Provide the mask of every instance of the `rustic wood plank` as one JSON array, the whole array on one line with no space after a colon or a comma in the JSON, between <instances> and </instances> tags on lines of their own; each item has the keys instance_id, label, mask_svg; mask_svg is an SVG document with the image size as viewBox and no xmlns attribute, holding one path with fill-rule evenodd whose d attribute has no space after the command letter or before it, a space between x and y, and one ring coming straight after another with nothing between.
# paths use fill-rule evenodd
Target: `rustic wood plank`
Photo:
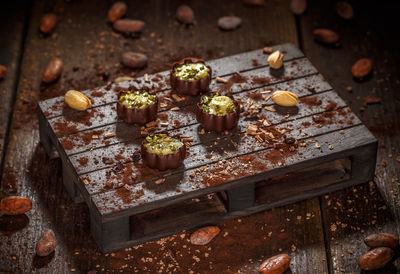
<instances>
[{"instance_id":1,"label":"rustic wood plank","mask_svg":"<svg viewBox=\"0 0 400 274\"><path fill-rule=\"evenodd\" d=\"M159 73L148 75L148 82L144 81L144 77L139 77L134 80L121 82L117 84L113 84L108 88L101 87L83 91L92 101L92 107L96 107L102 105L116 102L116 94L109 91L118 88L128 89L126 88L141 88L145 86L151 91L161 95L169 93L165 91L170 90L169 79L170 70L167 70ZM234 55L206 61L206 64L212 68L213 80L216 76L223 77L229 77L234 73L247 71L255 68L268 67L267 59L268 55L259 50L253 50L253 51L241 53ZM74 111L66 107L62 95L39 103L47 119L49 119L68 113L73 113ZM275 47L275 49L285 53L284 58L285 62L303 57L303 53L296 47L292 44L284 44Z\"/></svg>"},{"instance_id":2,"label":"rustic wood plank","mask_svg":"<svg viewBox=\"0 0 400 274\"><path fill-rule=\"evenodd\" d=\"M138 128L133 130L131 125L122 122L118 122L98 129L86 130L73 134L61 137L60 142L68 156L87 150L89 148L98 148L102 146L112 145L121 142L127 141L141 136ZM276 90L290 90L301 97L308 94L313 94L307 88L309 84L315 88L314 92L317 93L324 91L330 90L331 86L325 81L323 81L323 77L319 74L304 77L294 80L272 85L259 90L262 91L267 89ZM179 134L186 136L195 136L195 141L198 136L192 133L192 129L184 127L169 130L172 135ZM258 103L263 103L263 99L253 96L251 92L237 93L234 98L246 101L248 97ZM112 132L116 132L116 135L106 139L104 139L104 133L109 133ZM93 135L99 138L92 138Z\"/></svg>"},{"instance_id":3,"label":"rustic wood plank","mask_svg":"<svg viewBox=\"0 0 400 274\"><path fill-rule=\"evenodd\" d=\"M20 61L22 54L22 49L26 33L25 32L25 26L30 4L28 0L20 0L3 3L2 8L0 11L0 32L2 37L0 40L0 65L6 66L7 72L2 80L0 79L0 155L0 174L3 169L3 155L6 148L6 145L9 127L12 116L15 94L16 94L17 82L19 77Z\"/></svg>"},{"instance_id":4,"label":"rustic wood plank","mask_svg":"<svg viewBox=\"0 0 400 274\"><path fill-rule=\"evenodd\" d=\"M342 118L342 114L338 113L331 117L331 122L321 127L314 123L311 115L301 119L297 119L296 123L303 125L309 125L304 128L303 127L297 128L292 125L294 121L290 119L288 121L277 126L278 129L282 129L290 127L294 128L290 133L290 135L296 138L302 138L302 136L310 136L323 134L324 132L337 130L349 126L361 123L355 115L348 116L348 118L344 120ZM111 170L109 169L103 169L98 171L86 174L81 176L81 179L87 179L90 184L85 185L87 192L91 195L98 192L107 190L104 184L108 181L114 183L113 188L119 187L125 184L123 181L123 175L125 172L121 175L113 174L111 176L107 175ZM126 168L126 172L131 173L140 173L144 171L139 167L141 166L129 165ZM241 138L243 142L238 142L246 147L246 144L254 144L254 137L244 136ZM160 175L159 171L147 174L143 174L142 177L149 179L156 175ZM198 144L200 138L193 141L193 145ZM261 144L255 146L262 148L266 146ZM345 108L343 112L347 113L349 109ZM195 132L197 132L198 128L195 128ZM231 137L227 140L233 139Z\"/></svg>"},{"instance_id":5,"label":"rustic wood plank","mask_svg":"<svg viewBox=\"0 0 400 274\"><path fill-rule=\"evenodd\" d=\"M130 162L132 158L139 151L141 140L137 139L126 143L121 143L77 154L70 157L71 162L79 174L83 174L107 167L113 166L116 162ZM310 108L301 99L297 107L300 109L299 114L288 118L289 120L301 119L302 117L309 116L325 111L327 106L332 102L337 102L336 107L340 108L345 107L345 103L338 97L336 93L331 90L320 95L313 95L309 97L321 101L321 104ZM185 168L190 168L197 165L200 162L205 162L201 159L204 155L211 154L210 149L205 146L197 146L203 143L202 139L203 135L199 134L198 137L201 141L192 144L190 151L194 156L188 157L183 161ZM285 114L270 111L263 109L260 113L260 117L267 117L268 122L273 126L281 123L285 116ZM234 153L247 153L254 148L250 146L245 148L246 145L236 133L232 133L234 140L237 138L238 144ZM191 106L182 116L180 120L190 125L196 124L196 119ZM237 133L242 133L246 131L249 122L242 118L238 124L241 130ZM211 138L207 140L207 146L220 137L218 134L212 134L213 139ZM298 127L303 125L293 122L293 125ZM217 150L219 145L215 145L211 147ZM194 128L198 131L200 130L199 126ZM104 157L108 158L105 162ZM347 113L343 113L344 117ZM192 158L195 156L196 160ZM204 134L206 137L208 134Z\"/></svg>"},{"instance_id":6,"label":"rustic wood plank","mask_svg":"<svg viewBox=\"0 0 400 274\"><path fill-rule=\"evenodd\" d=\"M204 171L192 175L187 172L166 177L166 181L162 186L146 185L152 191L163 192L166 205L171 202L171 197L175 202L179 199L176 195L180 193L180 199L186 199L201 194L213 192L225 188L224 183L229 182L230 188L245 182L242 180L249 168L243 166L244 161L250 165L255 175L246 178L246 182L256 181L269 176L274 176L289 172L294 168L307 167L313 158L327 159L331 159L339 154L343 158L351 155L352 150L374 142L375 138L361 125L346 129L341 133L337 131L311 138L311 143L318 142L321 146L322 150L299 147L298 152L287 156L283 161L284 171L278 167L278 163L271 162L268 158L268 149L262 149L251 154L239 156L226 161L222 166L230 165L235 172L227 175L220 175L216 182L204 180L200 180L204 175ZM148 196L142 192L137 196L139 189L147 189L141 186L133 185L135 186L124 186L128 191L124 191L123 196L118 190L101 193L92 196L93 202L100 211L103 221L134 214L141 208L141 210L150 210L155 205L145 201ZM210 166L206 172L218 172L218 166ZM328 144L333 145L334 150L328 149ZM157 207L161 205L161 200L157 200Z\"/></svg>"},{"instance_id":7,"label":"rustic wood plank","mask_svg":"<svg viewBox=\"0 0 400 274\"><path fill-rule=\"evenodd\" d=\"M263 259L283 250L292 254L293 260L292 270L299 273L314 270L326 271L324 252L319 210L315 199L241 219L241 223L232 220L220 224L225 236L205 247L199 247L202 253L207 252L210 256L201 258L201 262L193 264L193 256L198 256L194 248L185 248L188 239L174 236L133 249L116 252L114 256L101 256L90 234L88 212L85 206L73 204L61 183L59 171L61 167L58 161L49 161L41 146L37 147L39 139L35 123L36 115L35 109L36 98L24 107L18 99L12 131L15 136L11 140L6 159L6 165L21 172L16 173L18 193L30 197L36 206L28 214L31 223L22 231L13 231L9 239L1 233L0 261L4 262L1 270L15 273L41 271L53 272L59 270L85 272L92 270L108 272L129 270L143 272L171 271L178 269L166 250L179 251L179 267L197 272L212 271L239 270L255 270ZM122 48L143 51L151 48L149 67L137 74L156 72L168 68L168 63L188 55L197 55L209 59L263 47L267 41L273 44L287 42L297 43L294 19L287 8L287 0L261 8L244 8L239 1L226 1L220 4L193 1L197 18L202 21L192 28L185 28L175 24L174 13L179 1L144 1L135 3L135 8L129 8L127 17L145 19L148 27L143 34L143 38L134 40L113 34L105 23L106 10L110 6L105 2L94 3L90 1L75 3L61 1L52 3L35 2L30 23L18 98L39 97L40 75L49 58L55 55L74 56L65 66L64 73L59 82L44 88L41 94L41 99L62 95L69 88L81 90L102 85L103 79L97 76L94 64L113 64L105 67L111 79L121 75L128 75L133 71L113 65L119 63L119 54ZM54 257L42 259L32 256L35 243L44 227L53 227L59 244ZM57 35L48 39L39 38L37 30L40 18L44 12L55 12L62 18L56 30ZM244 20L244 26L237 31L222 33L214 26L218 17L230 13L239 14ZM287 217L294 219L300 214L304 221L298 222L288 222ZM257 225L256 231L251 223L258 224L263 223L265 219L271 220L269 225ZM156 257L167 266L146 259ZM264 239L265 231L271 231L273 236ZM312 236L303 235L302 231L313 231ZM35 177L21 171L29 169ZM293 253L291 249L294 244L298 247ZM156 41L159 37L163 39L161 45ZM307 213L313 214L306 220ZM94 5L99 12L93 12ZM208 32L213 35L200 35ZM151 38L151 31L156 35ZM15 261L12 254L17 255ZM79 68L74 72L73 67Z\"/></svg>"},{"instance_id":8,"label":"rustic wood plank","mask_svg":"<svg viewBox=\"0 0 400 274\"><path fill-rule=\"evenodd\" d=\"M400 217L399 204L399 191L398 176L400 167L396 159L399 154L398 146L400 129L399 124L399 83L393 76L399 73L398 64L400 57L398 49L400 45L398 40L390 38L391 34L386 31L386 27L396 23L397 13L399 2L393 2L382 5L365 2L350 1L354 8L355 15L352 20L344 20L337 16L335 9L335 1L328 1L323 4L318 1L309 1L309 11L300 17L300 25L304 51L313 63L348 103L379 141L378 155L374 183L370 182L360 186L336 192L321 198L329 254L331 258L328 262L332 273L356 273L360 271L357 264L358 259L367 249L362 238L371 233L388 232L400 235L399 224ZM325 47L315 43L312 37L312 30L316 27L328 27L338 32L341 37L340 47L336 48ZM351 67L357 59L367 57L371 59L373 64L373 74L364 81L355 81L350 72ZM400 266L398 260L383 269L373 273L398 273ZM381 103L372 105L365 105L363 99L366 95L381 98ZM372 13L377 22L385 22L385 24L371 24L366 15ZM351 92L345 91L348 86L353 87Z\"/></svg>"},{"instance_id":9,"label":"rustic wood plank","mask_svg":"<svg viewBox=\"0 0 400 274\"><path fill-rule=\"evenodd\" d=\"M113 104L109 104L90 109L85 112L74 112L66 116L60 116L50 120L49 122L55 133L59 136L67 134L75 133L82 130L98 127L114 123L118 120L116 112L116 106ZM244 72L240 74L250 80L243 83L234 83L228 86L229 89L233 94L243 90L248 90L265 86L269 84L281 82L311 74L316 72L315 68L312 65L307 59L301 59L294 61L290 61L285 67L285 74L277 77L271 75L268 68L262 68ZM173 114L178 115L182 112L173 111L169 110L168 115L170 120L174 120ZM210 86L210 90L219 90L220 84L215 84Z\"/></svg>"}]
</instances>

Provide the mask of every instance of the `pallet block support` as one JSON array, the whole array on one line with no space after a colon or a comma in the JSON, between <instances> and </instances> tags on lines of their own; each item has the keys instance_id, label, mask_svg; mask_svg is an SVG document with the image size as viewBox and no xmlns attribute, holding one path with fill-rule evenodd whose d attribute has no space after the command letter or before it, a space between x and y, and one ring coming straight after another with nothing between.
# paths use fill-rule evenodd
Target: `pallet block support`
<instances>
[{"instance_id":1,"label":"pallet block support","mask_svg":"<svg viewBox=\"0 0 400 274\"><path fill-rule=\"evenodd\" d=\"M103 223L99 223L93 213L91 213L91 231L92 235L103 253L119 249L123 243L130 241L130 217L122 217L118 219L111 221Z\"/></svg>"},{"instance_id":2,"label":"pallet block support","mask_svg":"<svg viewBox=\"0 0 400 274\"><path fill-rule=\"evenodd\" d=\"M229 212L238 211L251 207L254 205L255 197L255 184L253 183L247 183L247 184L227 190L227 208Z\"/></svg>"}]
</instances>

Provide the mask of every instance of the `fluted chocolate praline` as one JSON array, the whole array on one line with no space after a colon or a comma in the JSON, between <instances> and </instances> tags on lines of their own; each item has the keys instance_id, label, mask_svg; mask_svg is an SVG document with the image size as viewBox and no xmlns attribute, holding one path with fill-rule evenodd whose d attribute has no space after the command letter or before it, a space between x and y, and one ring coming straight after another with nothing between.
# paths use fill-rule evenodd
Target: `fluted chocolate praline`
<instances>
[{"instance_id":1,"label":"fluted chocolate praline","mask_svg":"<svg viewBox=\"0 0 400 274\"><path fill-rule=\"evenodd\" d=\"M164 155L157 155L159 154L149 152L145 146L144 145L146 141L145 140L142 142L141 149L141 154L143 161L148 167L157 169L161 171L163 171L169 169L174 169L180 166L181 162L182 163L186 156L186 147L184 143L183 144L179 149L178 151L172 154Z\"/></svg>"},{"instance_id":2,"label":"fluted chocolate praline","mask_svg":"<svg viewBox=\"0 0 400 274\"><path fill-rule=\"evenodd\" d=\"M156 95L155 100L155 102L141 109L139 108L129 108L124 105L120 102L118 100L117 107L117 112L118 118L119 118L130 124L138 124L142 125L157 119L158 102L158 98ZM119 97L124 94L125 93L120 93Z\"/></svg>"},{"instance_id":3,"label":"fluted chocolate praline","mask_svg":"<svg viewBox=\"0 0 400 274\"><path fill-rule=\"evenodd\" d=\"M194 80L182 80L175 76L174 73L176 68L185 64L196 63L200 63L205 64L204 60L198 58L188 57L174 63L170 72L170 84L173 90L174 90L179 94L184 95L197 96L200 92L204 92L208 91L212 76L212 72L211 67L207 66L208 70L208 75L202 79Z\"/></svg>"},{"instance_id":4,"label":"fluted chocolate praline","mask_svg":"<svg viewBox=\"0 0 400 274\"><path fill-rule=\"evenodd\" d=\"M202 107L202 103L197 103L196 113L196 117L198 121L203 127L204 129L217 132L221 132L235 128L239 120L240 114L240 106L232 97L228 96L232 99L235 105L235 108L233 112L220 116L208 113L204 111ZM201 98L201 102L203 101Z\"/></svg>"}]
</instances>

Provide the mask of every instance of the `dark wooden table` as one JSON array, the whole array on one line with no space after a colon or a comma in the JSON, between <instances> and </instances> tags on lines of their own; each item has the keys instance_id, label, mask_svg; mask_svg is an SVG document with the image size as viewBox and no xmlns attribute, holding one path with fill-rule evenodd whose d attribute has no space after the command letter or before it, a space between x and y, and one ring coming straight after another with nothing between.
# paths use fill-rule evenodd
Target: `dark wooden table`
<instances>
[{"instance_id":1,"label":"dark wooden table","mask_svg":"<svg viewBox=\"0 0 400 274\"><path fill-rule=\"evenodd\" d=\"M297 18L288 9L289 1L265 1L265 7L246 7L239 1L185 1L195 10L196 24L190 27L179 25L173 17L181 1L145 1L129 3L127 18L143 19L148 25L140 38L135 39L114 33L106 21L106 12L112 2L78 1L15 1L3 5L0 11L0 63L9 67L5 79L0 81L0 107L1 197L13 194L28 196L33 202L33 209L25 215L17 217L0 216L0 272L11 273L43 272L48 273L86 272L92 270L103 272L183 272L254 272L264 258L286 251L292 256L291 273L359 273L357 259L367 249L362 240L367 234L383 231L399 234L400 211L398 194L400 162L395 159L399 156L399 77L400 43L395 33L387 32L388 26L395 25L397 4L352 3L355 9L355 17L351 20L343 20L335 12L335 2L309 1L308 11ZM60 160L49 160L39 142L36 101L61 95L68 89L80 90L103 85L107 81L123 75L140 75L166 70L172 61L190 55L211 59L285 42L297 44L359 117L379 139L379 146L375 180L362 185L246 217L218 223L222 233L208 246L192 246L188 241L189 231L118 252L102 255L90 234L88 210L84 204L73 204L62 183ZM51 228L55 231L58 243L56 253L46 258L35 257L34 248L37 240L44 228ZM135 71L119 66L119 53L131 49L149 55L149 65L145 70ZM64 60L65 66L61 80L46 86L40 83L42 72L48 61L56 55ZM341 45L335 48L322 46L313 41L312 30L316 27L330 27L341 35ZM360 57L370 57L374 65L373 76L360 83L352 79L349 67ZM48 11L59 14L60 21L53 36L45 37L39 34L38 27L41 16ZM231 14L243 17L243 27L231 32L221 32L215 24L220 16ZM363 98L369 95L381 98L381 103L363 106ZM396 261L376 273L396 273L400 263ZM100 73L101 69L108 73L108 79ZM348 86L353 87L351 92L345 91Z\"/></svg>"}]
</instances>

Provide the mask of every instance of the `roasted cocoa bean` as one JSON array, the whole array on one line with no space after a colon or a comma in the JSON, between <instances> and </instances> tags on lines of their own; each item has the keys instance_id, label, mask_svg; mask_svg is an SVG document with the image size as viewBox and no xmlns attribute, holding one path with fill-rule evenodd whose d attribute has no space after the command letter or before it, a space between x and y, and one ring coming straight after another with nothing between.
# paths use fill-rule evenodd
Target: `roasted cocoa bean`
<instances>
[{"instance_id":1,"label":"roasted cocoa bean","mask_svg":"<svg viewBox=\"0 0 400 274\"><path fill-rule=\"evenodd\" d=\"M339 40L339 35L335 32L329 29L318 28L320 29L315 29L313 32L314 39L319 42L325 44L334 44L338 42Z\"/></svg>"},{"instance_id":2,"label":"roasted cocoa bean","mask_svg":"<svg viewBox=\"0 0 400 274\"><path fill-rule=\"evenodd\" d=\"M120 2L115 2L109 10L108 13L108 20L111 22L113 22L120 18L124 16L127 10L127 6L124 2L118 1Z\"/></svg>"},{"instance_id":3,"label":"roasted cocoa bean","mask_svg":"<svg viewBox=\"0 0 400 274\"><path fill-rule=\"evenodd\" d=\"M349 19L353 18L354 15L354 11L352 6L348 3L344 1L340 1L336 3L336 10L339 16L343 18L348 20Z\"/></svg>"},{"instance_id":4,"label":"roasted cocoa bean","mask_svg":"<svg viewBox=\"0 0 400 274\"><path fill-rule=\"evenodd\" d=\"M55 250L56 246L56 240L54 232L50 229L46 229L42 234L36 246L36 254L39 256L47 256L53 252Z\"/></svg>"},{"instance_id":5,"label":"roasted cocoa bean","mask_svg":"<svg viewBox=\"0 0 400 274\"><path fill-rule=\"evenodd\" d=\"M243 20L239 17L233 16L226 16L218 19L218 25L221 29L226 30L233 30L237 28L241 25L242 21Z\"/></svg>"},{"instance_id":6,"label":"roasted cocoa bean","mask_svg":"<svg viewBox=\"0 0 400 274\"><path fill-rule=\"evenodd\" d=\"M142 68L146 66L147 64L147 60L148 60L147 56L141 53L131 52L126 52L122 54L121 59L122 64L128 67L133 68Z\"/></svg>"},{"instance_id":7,"label":"roasted cocoa bean","mask_svg":"<svg viewBox=\"0 0 400 274\"><path fill-rule=\"evenodd\" d=\"M59 58L53 58L49 63L46 68L44 72L42 77L42 81L45 83L49 83L53 82L59 78L62 72L63 68L63 61Z\"/></svg>"},{"instance_id":8,"label":"roasted cocoa bean","mask_svg":"<svg viewBox=\"0 0 400 274\"><path fill-rule=\"evenodd\" d=\"M116 31L124 33L130 33L141 32L145 26L145 22L144 22L140 20L122 19L118 19L120 20L116 20L113 24L113 27Z\"/></svg>"},{"instance_id":9,"label":"roasted cocoa bean","mask_svg":"<svg viewBox=\"0 0 400 274\"><path fill-rule=\"evenodd\" d=\"M193 24L194 22L194 13L192 9L188 6L186 5L182 5L178 7L176 14L178 21L185 24Z\"/></svg>"},{"instance_id":10,"label":"roasted cocoa bean","mask_svg":"<svg viewBox=\"0 0 400 274\"><path fill-rule=\"evenodd\" d=\"M365 244L369 247L373 248L380 247L388 247L393 249L397 246L399 245L399 238L393 234L387 233L380 233L378 234L372 234L367 236L364 240Z\"/></svg>"},{"instance_id":11,"label":"roasted cocoa bean","mask_svg":"<svg viewBox=\"0 0 400 274\"><path fill-rule=\"evenodd\" d=\"M280 254L275 256L274 256L267 259L260 265L259 269L259 273L266 274L281 274L285 272L289 267L290 262L290 258L288 254Z\"/></svg>"},{"instance_id":12,"label":"roasted cocoa bean","mask_svg":"<svg viewBox=\"0 0 400 274\"><path fill-rule=\"evenodd\" d=\"M307 1L305 0L292 0L290 4L290 8L293 13L297 15L299 15L303 14L307 7Z\"/></svg>"},{"instance_id":13,"label":"roasted cocoa bean","mask_svg":"<svg viewBox=\"0 0 400 274\"><path fill-rule=\"evenodd\" d=\"M242 0L243 4L247 5L256 6L263 6L265 4L264 1L265 0Z\"/></svg>"},{"instance_id":14,"label":"roasted cocoa bean","mask_svg":"<svg viewBox=\"0 0 400 274\"><path fill-rule=\"evenodd\" d=\"M47 13L49 14L45 14L41 19L40 24L40 31L43 33L48 34L52 33L57 23L57 17L56 15L52 13Z\"/></svg>"},{"instance_id":15,"label":"roasted cocoa bean","mask_svg":"<svg viewBox=\"0 0 400 274\"><path fill-rule=\"evenodd\" d=\"M360 268L364 270L373 270L378 269L383 267L389 262L390 262L394 254L393 250L387 247L380 247L371 250L361 256L358 262Z\"/></svg>"},{"instance_id":16,"label":"roasted cocoa bean","mask_svg":"<svg viewBox=\"0 0 400 274\"><path fill-rule=\"evenodd\" d=\"M296 139L292 137L286 137L284 141L285 141L286 144L292 144L296 142Z\"/></svg>"},{"instance_id":17,"label":"roasted cocoa bean","mask_svg":"<svg viewBox=\"0 0 400 274\"><path fill-rule=\"evenodd\" d=\"M205 245L212 241L219 233L220 231L219 227L215 226L206 226L208 227L204 227L197 230L191 235L190 240L192 244L197 245Z\"/></svg>"},{"instance_id":18,"label":"roasted cocoa bean","mask_svg":"<svg viewBox=\"0 0 400 274\"><path fill-rule=\"evenodd\" d=\"M16 215L23 214L30 210L32 207L32 203L30 199L25 197L19 196L9 196L4 198L3 198L0 203L0 211L8 215Z\"/></svg>"},{"instance_id":19,"label":"roasted cocoa bean","mask_svg":"<svg viewBox=\"0 0 400 274\"><path fill-rule=\"evenodd\" d=\"M362 79L370 74L372 69L372 63L370 59L366 58L361 58L363 59L360 59L354 63L351 70L352 74L355 78Z\"/></svg>"},{"instance_id":20,"label":"roasted cocoa bean","mask_svg":"<svg viewBox=\"0 0 400 274\"><path fill-rule=\"evenodd\" d=\"M7 71L7 68L5 66L1 65L0 66L0 79L3 79Z\"/></svg>"}]
</instances>

